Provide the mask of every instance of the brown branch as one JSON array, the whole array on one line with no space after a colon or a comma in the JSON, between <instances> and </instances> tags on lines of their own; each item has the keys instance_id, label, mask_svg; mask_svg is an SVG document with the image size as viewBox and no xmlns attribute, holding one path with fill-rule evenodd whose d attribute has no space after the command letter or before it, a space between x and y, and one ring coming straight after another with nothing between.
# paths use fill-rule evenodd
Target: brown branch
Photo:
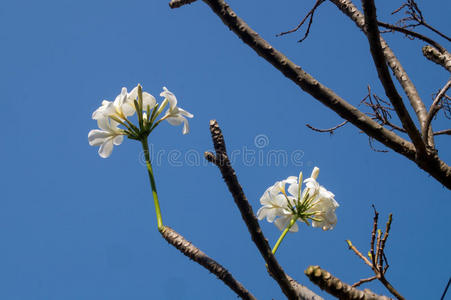
<instances>
[{"instance_id":1,"label":"brown branch","mask_svg":"<svg viewBox=\"0 0 451 300\"><path fill-rule=\"evenodd\" d=\"M166 241L182 252L182 253L214 274L241 298L249 300L256 300L256 298L239 282L235 279L227 269L213 259L208 256L198 248L188 241L181 235L168 226L164 226L160 231L161 234Z\"/></svg>"},{"instance_id":2,"label":"brown branch","mask_svg":"<svg viewBox=\"0 0 451 300\"><path fill-rule=\"evenodd\" d=\"M394 110L390 103L385 101L381 98L376 95L371 93L371 89L369 84L367 88L369 93L365 97L359 104L364 104L372 109L373 113L367 113L371 118L380 124L384 126L389 126L392 130L396 130L401 132L406 133L405 129L394 124L390 121L391 117L390 111Z\"/></svg>"},{"instance_id":3,"label":"brown branch","mask_svg":"<svg viewBox=\"0 0 451 300\"><path fill-rule=\"evenodd\" d=\"M450 277L447 284L441 297L441 300L444 300L449 287L451 283L451 277Z\"/></svg>"},{"instance_id":4,"label":"brown branch","mask_svg":"<svg viewBox=\"0 0 451 300\"><path fill-rule=\"evenodd\" d=\"M451 135L451 129L445 129L447 130L443 130L437 131L433 133L435 135L433 136L440 135Z\"/></svg>"},{"instance_id":5,"label":"brown branch","mask_svg":"<svg viewBox=\"0 0 451 300\"><path fill-rule=\"evenodd\" d=\"M362 279L352 285L352 287L357 287L363 284L363 283L367 283L372 281L378 278L376 277L378 276L373 276L368 278Z\"/></svg>"},{"instance_id":6,"label":"brown branch","mask_svg":"<svg viewBox=\"0 0 451 300\"><path fill-rule=\"evenodd\" d=\"M224 138L217 122L213 119L210 123L210 130L216 155L210 152L205 152L205 157L208 161L212 162L218 167L227 186L232 196L251 235L252 239L268 266L269 271L271 275L277 282L288 299L319 299L317 295L304 286L299 285L297 289L291 284L287 276L273 254L269 245L262 232L251 206L247 200L242 188L232 167L226 151L226 147Z\"/></svg>"},{"instance_id":7,"label":"brown branch","mask_svg":"<svg viewBox=\"0 0 451 300\"><path fill-rule=\"evenodd\" d=\"M423 123L427 113L426 108L419 95L414 84L413 84L408 75L397 58L384 39L382 37L380 41L384 54L388 64L392 70L395 76L402 87L410 102L417 116L420 123ZM351 0L329 0L334 4L358 26L366 35L367 33L365 27L365 20L363 15L353 3Z\"/></svg>"},{"instance_id":8,"label":"brown branch","mask_svg":"<svg viewBox=\"0 0 451 300\"><path fill-rule=\"evenodd\" d=\"M310 266L304 272L310 280L322 289L334 296L340 299L359 300L387 300L392 299L385 296L378 295L367 289L363 291L357 289L343 282L318 266Z\"/></svg>"},{"instance_id":9,"label":"brown branch","mask_svg":"<svg viewBox=\"0 0 451 300\"><path fill-rule=\"evenodd\" d=\"M325 129L321 129L314 127L309 124L306 124L307 127L314 131L324 133L329 132L327 133L333 134L335 130L347 124L350 121L345 121L331 128Z\"/></svg>"},{"instance_id":10,"label":"brown branch","mask_svg":"<svg viewBox=\"0 0 451 300\"><path fill-rule=\"evenodd\" d=\"M228 27L260 56L270 63L288 78L309 94L363 131L370 137L374 138L386 146L415 162L419 167L427 172L446 187L451 189L451 168L435 154L427 159L417 160L415 149L412 144L389 130L384 128L322 84L291 61L284 55L273 47L253 30L240 18L232 10L224 0L203 0L224 23ZM416 113L422 112L418 105L423 105L417 93L414 87L391 50L385 44L384 49L388 62L412 103L418 100L418 104L412 104ZM350 13L354 17L358 11L349 0L330 0L346 11L350 9ZM361 15L357 14L358 18L364 19Z\"/></svg>"},{"instance_id":11,"label":"brown branch","mask_svg":"<svg viewBox=\"0 0 451 300\"><path fill-rule=\"evenodd\" d=\"M390 29L392 31L397 31L405 34L406 35L414 37L424 41L430 44L436 48L442 53L443 53L447 52L445 48L440 45L440 44L433 40L428 37L413 31L409 30L405 28L386 23L378 21L378 25L382 27Z\"/></svg>"},{"instance_id":12,"label":"brown branch","mask_svg":"<svg viewBox=\"0 0 451 300\"><path fill-rule=\"evenodd\" d=\"M169 3L170 8L177 8L187 4L190 4L196 1L197 0L171 0Z\"/></svg>"},{"instance_id":13,"label":"brown branch","mask_svg":"<svg viewBox=\"0 0 451 300\"><path fill-rule=\"evenodd\" d=\"M427 45L422 48L422 52L425 57L435 63L440 65L450 72L451 72L451 55L447 52L439 53L441 52L431 46Z\"/></svg>"},{"instance_id":14,"label":"brown branch","mask_svg":"<svg viewBox=\"0 0 451 300\"><path fill-rule=\"evenodd\" d=\"M433 118L440 109L442 107L441 102L443 97L451 86L451 77L440 91L435 98L429 110L425 123L425 128L424 126L423 131L424 139L426 140L428 139L429 129Z\"/></svg>"},{"instance_id":15,"label":"brown branch","mask_svg":"<svg viewBox=\"0 0 451 300\"><path fill-rule=\"evenodd\" d=\"M374 4L374 0L362 0L362 2L365 18L365 26L372 56L378 73L378 76L384 88L386 94L395 109L398 116L402 123L404 128L415 146L418 156L423 157L426 155L426 147L417 128L411 118L405 106L401 97L397 91L387 67L385 57L381 43L381 38L377 24L376 9Z\"/></svg>"},{"instance_id":16,"label":"brown branch","mask_svg":"<svg viewBox=\"0 0 451 300\"><path fill-rule=\"evenodd\" d=\"M351 250L359 257L369 266L370 266L372 269L373 265L358 249L354 246L350 240L346 240L347 244L348 244L348 248Z\"/></svg>"},{"instance_id":17,"label":"brown branch","mask_svg":"<svg viewBox=\"0 0 451 300\"><path fill-rule=\"evenodd\" d=\"M375 254L374 248L374 244L377 230L377 226L379 214L376 210L374 203L372 206L374 211L373 226L371 237L370 252L371 254L372 264L368 264L371 268L376 265L377 257ZM377 245L379 245L380 234L378 234L378 238ZM354 250L353 248L354 252L358 252L358 250L356 249ZM350 240L348 243L350 244Z\"/></svg>"},{"instance_id":18,"label":"brown branch","mask_svg":"<svg viewBox=\"0 0 451 300\"><path fill-rule=\"evenodd\" d=\"M386 150L380 150L375 148L373 144L373 140L375 140L371 137L368 137L368 142L371 149L375 152L383 153L387 153L390 151Z\"/></svg>"},{"instance_id":19,"label":"brown branch","mask_svg":"<svg viewBox=\"0 0 451 300\"><path fill-rule=\"evenodd\" d=\"M401 11L401 10L405 8L408 10L405 13L409 15L396 23L403 24L404 29L408 27L413 28L421 25L427 28L435 33L451 42L451 38L442 33L427 23L424 18L422 13L417 4L414 0L408 0L403 4L399 8L392 12L392 15L397 13ZM410 24L406 23L412 21L414 22Z\"/></svg>"},{"instance_id":20,"label":"brown branch","mask_svg":"<svg viewBox=\"0 0 451 300\"><path fill-rule=\"evenodd\" d=\"M374 213L373 224L373 228L371 234L371 242L369 255L372 261L371 263L356 247L352 245L351 241L347 240L348 245L350 250L351 250L365 262L374 272L375 276L396 298L400 300L404 300L403 296L389 283L385 276L385 274L388 268L388 262L386 257L384 253L386 242L388 238L391 227L392 219L392 214L390 214L387 222L385 232L382 237L382 231L377 229L378 225L378 218L379 214L373 204ZM356 284L360 284L371 281L373 277L361 280ZM377 237L376 248L374 248L376 239L376 231L377 233Z\"/></svg>"},{"instance_id":21,"label":"brown branch","mask_svg":"<svg viewBox=\"0 0 451 300\"><path fill-rule=\"evenodd\" d=\"M277 35L275 36L282 36L287 34L292 33L298 30L305 22L309 16L311 16L310 17L306 32L303 38L297 42L301 42L307 38L310 31L311 26L313 21L313 17L316 10L325 0L317 0L314 5L313 7L308 13L301 21L296 27L288 31L280 33Z\"/></svg>"}]
</instances>

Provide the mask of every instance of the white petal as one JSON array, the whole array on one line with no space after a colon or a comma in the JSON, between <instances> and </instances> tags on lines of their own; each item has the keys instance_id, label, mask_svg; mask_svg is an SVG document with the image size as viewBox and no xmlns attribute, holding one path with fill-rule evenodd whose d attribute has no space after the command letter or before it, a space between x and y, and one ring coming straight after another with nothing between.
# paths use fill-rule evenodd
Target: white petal
<instances>
[{"instance_id":1,"label":"white petal","mask_svg":"<svg viewBox=\"0 0 451 300\"><path fill-rule=\"evenodd\" d=\"M268 188L264 193L260 199L260 202L263 206L264 205L271 203L272 202L271 198L272 199L268 191Z\"/></svg>"},{"instance_id":2,"label":"white petal","mask_svg":"<svg viewBox=\"0 0 451 300\"><path fill-rule=\"evenodd\" d=\"M110 133L105 131L94 129L96 130L91 130L88 134L88 140L90 145L93 146L98 146L102 144L110 135Z\"/></svg>"},{"instance_id":3,"label":"white petal","mask_svg":"<svg viewBox=\"0 0 451 300\"><path fill-rule=\"evenodd\" d=\"M113 148L113 138L108 138L110 139L106 139L105 141L100 147L98 152L99 154L102 158L106 158L110 156L112 152Z\"/></svg>"},{"instance_id":4,"label":"white petal","mask_svg":"<svg viewBox=\"0 0 451 300\"><path fill-rule=\"evenodd\" d=\"M154 96L146 92L143 92L143 111L146 111L148 106L149 106L149 110L150 109L154 108L156 104L156 100Z\"/></svg>"},{"instance_id":5,"label":"white petal","mask_svg":"<svg viewBox=\"0 0 451 300\"><path fill-rule=\"evenodd\" d=\"M113 140L113 144L116 145L120 145L123 141L123 135L118 135L114 137Z\"/></svg>"},{"instance_id":6,"label":"white petal","mask_svg":"<svg viewBox=\"0 0 451 300\"><path fill-rule=\"evenodd\" d=\"M135 87L134 87L130 93L128 94L129 102L130 100L132 101L136 99L137 99L138 95L138 86L137 86Z\"/></svg>"},{"instance_id":7,"label":"white petal","mask_svg":"<svg viewBox=\"0 0 451 300\"><path fill-rule=\"evenodd\" d=\"M100 118L97 120L98 126L99 128L105 131L111 132L109 120L107 117L102 117L104 118Z\"/></svg>"},{"instance_id":8,"label":"white petal","mask_svg":"<svg viewBox=\"0 0 451 300\"><path fill-rule=\"evenodd\" d=\"M183 118L183 130L182 132L185 136L185 134L189 133L189 127L188 120L185 118Z\"/></svg>"},{"instance_id":9,"label":"white petal","mask_svg":"<svg viewBox=\"0 0 451 300\"><path fill-rule=\"evenodd\" d=\"M287 227L292 217L291 215L285 215L287 216L283 216L275 220L274 224L275 224L278 229L282 231L283 230Z\"/></svg>"},{"instance_id":10,"label":"white petal","mask_svg":"<svg viewBox=\"0 0 451 300\"><path fill-rule=\"evenodd\" d=\"M121 109L123 113L126 117L131 116L135 113L135 109L136 110L133 102L129 103L126 103L122 104Z\"/></svg>"},{"instance_id":11,"label":"white petal","mask_svg":"<svg viewBox=\"0 0 451 300\"><path fill-rule=\"evenodd\" d=\"M179 116L175 116L177 117L169 117L166 119L171 125L176 126L180 125L183 121L186 118Z\"/></svg>"},{"instance_id":12,"label":"white petal","mask_svg":"<svg viewBox=\"0 0 451 300\"><path fill-rule=\"evenodd\" d=\"M267 221L271 223L272 223L277 216L280 216L280 209L269 206L263 206L258 210L257 215L258 219L261 220L266 217Z\"/></svg>"},{"instance_id":13,"label":"white petal","mask_svg":"<svg viewBox=\"0 0 451 300\"><path fill-rule=\"evenodd\" d=\"M290 176L284 181L289 184L297 183L297 180L298 178L294 176Z\"/></svg>"},{"instance_id":14,"label":"white petal","mask_svg":"<svg viewBox=\"0 0 451 300\"><path fill-rule=\"evenodd\" d=\"M163 87L163 89L164 91L160 93L160 96L164 97L168 100L170 105L170 109L174 109L176 107L177 103L177 99L173 93L169 91L166 87Z\"/></svg>"},{"instance_id":15,"label":"white petal","mask_svg":"<svg viewBox=\"0 0 451 300\"><path fill-rule=\"evenodd\" d=\"M276 206L284 208L288 208L287 200L284 194L279 194L274 197L272 202L274 206Z\"/></svg>"},{"instance_id":16,"label":"white petal","mask_svg":"<svg viewBox=\"0 0 451 300\"><path fill-rule=\"evenodd\" d=\"M292 183L294 184L290 184L288 188L288 193L289 193L294 197L297 199L298 197L298 191L299 185L296 183Z\"/></svg>"},{"instance_id":17,"label":"white petal","mask_svg":"<svg viewBox=\"0 0 451 300\"><path fill-rule=\"evenodd\" d=\"M178 108L181 115L185 116L189 118L193 118L194 116L193 114L189 113L190 112L183 110L185 109L179 108Z\"/></svg>"}]
</instances>

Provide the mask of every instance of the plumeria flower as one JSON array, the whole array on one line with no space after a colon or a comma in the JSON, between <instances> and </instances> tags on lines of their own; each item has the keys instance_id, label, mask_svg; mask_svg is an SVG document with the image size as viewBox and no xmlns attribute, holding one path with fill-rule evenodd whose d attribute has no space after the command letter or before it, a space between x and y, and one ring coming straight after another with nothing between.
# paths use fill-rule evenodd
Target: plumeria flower
<instances>
[{"instance_id":1,"label":"plumeria flower","mask_svg":"<svg viewBox=\"0 0 451 300\"><path fill-rule=\"evenodd\" d=\"M319 168L315 167L310 178L304 180L305 188L302 192L302 171L298 178L291 176L267 189L260 200L262 206L257 213L258 220L262 220L265 216L268 222L273 222L281 231L290 226L289 232L298 232L298 226L296 222L292 223L291 220L300 220L310 225L309 220L312 220L312 227L319 227L325 230L333 229L337 221L335 210L339 205L334 198L334 194L329 191L319 184L316 180L319 173ZM285 185L289 185L287 190L285 190Z\"/></svg>"},{"instance_id":2,"label":"plumeria flower","mask_svg":"<svg viewBox=\"0 0 451 300\"><path fill-rule=\"evenodd\" d=\"M124 130L117 127L118 123L115 121L106 117L97 119L100 130L96 129L90 131L88 135L89 144L92 146L100 146L98 153L102 158L106 158L110 156L113 149L113 145L120 145L123 140Z\"/></svg>"},{"instance_id":3,"label":"plumeria flower","mask_svg":"<svg viewBox=\"0 0 451 300\"><path fill-rule=\"evenodd\" d=\"M146 92L142 91L142 87L139 84L128 93L126 87L122 88L121 92L113 102L104 99L101 106L92 114L92 118L98 121L98 125L100 129L91 130L88 135L89 145L96 146L100 146L99 155L104 158L110 156L114 145L118 145L122 143L124 134L131 139L140 141L147 146L147 139L149 135L163 120L167 120L171 125L178 125L184 122L183 134L187 134L189 130L188 123L185 117L192 118L193 115L177 106L177 100L175 96L164 87L164 91L160 94L166 98L161 105L157 104L155 97ZM133 115L137 112L138 123L134 124L127 118ZM169 108L163 117L159 120L155 121L168 103ZM118 124L124 126L124 129L118 128Z\"/></svg>"},{"instance_id":4,"label":"plumeria flower","mask_svg":"<svg viewBox=\"0 0 451 300\"><path fill-rule=\"evenodd\" d=\"M160 93L160 96L165 97L165 99L161 107L165 106L168 101L169 103L169 108L166 113L162 120L166 120L172 125L177 126L183 123L183 134L187 134L189 131L189 127L188 120L184 117L193 118L193 115L190 113L177 106L177 99L173 93L169 91L166 87L163 87L163 92Z\"/></svg>"}]
</instances>

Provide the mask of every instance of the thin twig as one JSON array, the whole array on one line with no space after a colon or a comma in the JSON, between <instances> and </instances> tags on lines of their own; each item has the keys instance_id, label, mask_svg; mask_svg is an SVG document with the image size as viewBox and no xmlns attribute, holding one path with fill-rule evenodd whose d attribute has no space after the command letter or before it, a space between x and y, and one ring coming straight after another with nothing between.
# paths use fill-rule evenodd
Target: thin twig
<instances>
[{"instance_id":1,"label":"thin twig","mask_svg":"<svg viewBox=\"0 0 451 300\"><path fill-rule=\"evenodd\" d=\"M181 235L168 226L164 226L160 232L164 239L188 257L214 274L241 298L248 300L256 300L256 298L239 282L235 279L227 269L213 259L208 256L198 248L188 241Z\"/></svg>"},{"instance_id":2,"label":"thin twig","mask_svg":"<svg viewBox=\"0 0 451 300\"><path fill-rule=\"evenodd\" d=\"M346 240L347 243L350 250L351 250L366 263L369 267L373 268L373 264L355 247L350 240Z\"/></svg>"},{"instance_id":3,"label":"thin twig","mask_svg":"<svg viewBox=\"0 0 451 300\"><path fill-rule=\"evenodd\" d=\"M339 128L347 124L350 121L345 120L345 121L331 128L325 129L321 129L314 127L309 124L306 124L306 126L312 130L317 132L334 134L334 131Z\"/></svg>"},{"instance_id":4,"label":"thin twig","mask_svg":"<svg viewBox=\"0 0 451 300\"><path fill-rule=\"evenodd\" d=\"M376 149L373 144L373 139L372 137L368 137L368 142L371 149L375 152L383 153L387 153L389 152L388 150L384 150Z\"/></svg>"},{"instance_id":5,"label":"thin twig","mask_svg":"<svg viewBox=\"0 0 451 300\"><path fill-rule=\"evenodd\" d=\"M313 18L315 11L325 0L317 0L314 5L313 7L308 13L301 21L296 27L288 31L277 34L276 36L282 36L287 34L292 33L296 31L304 24L308 17L310 17L309 20L308 26L307 27L306 32L303 38L298 41L298 42L302 42L304 40L308 37L313 20Z\"/></svg>"},{"instance_id":6,"label":"thin twig","mask_svg":"<svg viewBox=\"0 0 451 300\"><path fill-rule=\"evenodd\" d=\"M440 109L442 106L441 104L442 98L446 93L451 86L451 76L450 78L445 85L440 91L435 98L433 102L430 107L425 123L425 125L423 129L424 140L427 141L429 132L429 128L432 120L433 118Z\"/></svg>"},{"instance_id":7,"label":"thin twig","mask_svg":"<svg viewBox=\"0 0 451 300\"><path fill-rule=\"evenodd\" d=\"M374 276L367 278L359 280L359 281L353 284L352 283L352 287L357 287L364 283L367 283L372 281L378 278L376 277L378 276Z\"/></svg>"},{"instance_id":8,"label":"thin twig","mask_svg":"<svg viewBox=\"0 0 451 300\"><path fill-rule=\"evenodd\" d=\"M445 129L447 130L443 130L437 131L433 133L435 135L433 136L440 135L451 135L451 129Z\"/></svg>"},{"instance_id":9,"label":"thin twig","mask_svg":"<svg viewBox=\"0 0 451 300\"><path fill-rule=\"evenodd\" d=\"M402 25L403 28L413 28L421 25L427 28L437 34L443 38L448 39L446 40L451 41L451 38L442 33L427 23L424 18L422 13L417 4L414 0L408 0L403 4L399 8L392 12L392 15L397 13L401 11L401 10L405 8L408 10L404 13L408 16L399 20L397 23ZM409 24L408 22L414 22Z\"/></svg>"},{"instance_id":10,"label":"thin twig","mask_svg":"<svg viewBox=\"0 0 451 300\"><path fill-rule=\"evenodd\" d=\"M376 236L378 220L379 213L377 212L375 207L374 204L372 206L374 211L373 226L372 232L371 235L371 239L370 250L372 262L373 263L369 266L372 268L376 265L377 257L375 254L374 247L375 240ZM353 251L358 251L357 249Z\"/></svg>"},{"instance_id":11,"label":"thin twig","mask_svg":"<svg viewBox=\"0 0 451 300\"><path fill-rule=\"evenodd\" d=\"M350 249L366 263L373 271L375 275L374 277L363 279L355 284L358 285L368 282L376 278L399 300L404 300L403 296L392 286L386 278L385 274L388 268L389 268L388 261L384 253L386 242L388 238L391 227L392 219L392 214L389 215L388 220L386 224L385 232L382 236L382 231L378 227L378 218L379 214L373 204L374 215L373 222L373 226L371 234L371 242L369 255L372 261L371 263L356 247L352 245L351 241L347 240L348 245ZM374 247L376 242L376 248Z\"/></svg>"},{"instance_id":12,"label":"thin twig","mask_svg":"<svg viewBox=\"0 0 451 300\"><path fill-rule=\"evenodd\" d=\"M405 28L386 23L378 21L378 25L391 30L392 31L397 31L405 34L412 37L420 39L430 44L436 48L442 53L447 52L445 48L440 45L440 44L433 40L428 37L413 31L409 30Z\"/></svg>"},{"instance_id":13,"label":"thin twig","mask_svg":"<svg viewBox=\"0 0 451 300\"><path fill-rule=\"evenodd\" d=\"M447 284L442 295L441 300L444 300L449 287L451 283L451 276L450 279L449 279Z\"/></svg>"},{"instance_id":14,"label":"thin twig","mask_svg":"<svg viewBox=\"0 0 451 300\"><path fill-rule=\"evenodd\" d=\"M187 4L190 4L196 1L197 0L172 0L169 2L169 6L172 8L177 8Z\"/></svg>"}]
</instances>

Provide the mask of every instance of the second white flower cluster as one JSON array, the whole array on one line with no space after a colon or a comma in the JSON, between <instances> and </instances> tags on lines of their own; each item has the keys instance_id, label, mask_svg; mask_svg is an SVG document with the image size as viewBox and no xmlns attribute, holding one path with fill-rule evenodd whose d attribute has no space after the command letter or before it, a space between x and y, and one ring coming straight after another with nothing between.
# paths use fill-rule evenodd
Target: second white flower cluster
<instances>
[{"instance_id":1,"label":"second white flower cluster","mask_svg":"<svg viewBox=\"0 0 451 300\"><path fill-rule=\"evenodd\" d=\"M310 226L309 220L312 220L312 227L319 227L325 230L333 229L337 221L335 210L339 205L334 198L335 195L319 184L316 180L319 173L319 168L315 167L310 178L304 179L305 187L302 191L302 171L298 177L291 176L284 180L276 182L275 184L267 189L259 201L263 206L258 210L257 216L260 221L266 217L268 222L274 222L277 227L281 230L288 228L290 232L298 232L297 220L303 221ZM284 186L288 185L287 193Z\"/></svg>"},{"instance_id":2,"label":"second white flower cluster","mask_svg":"<svg viewBox=\"0 0 451 300\"><path fill-rule=\"evenodd\" d=\"M92 115L92 119L97 120L99 128L90 131L88 135L89 144L92 146L100 146L99 153L101 157L106 158L110 156L113 149L113 145L121 145L124 134L133 139L141 140L147 137L154 128L165 119L172 125L179 125L183 123L183 134L189 133L189 125L186 118L193 118L192 114L177 106L177 97L164 86L160 96L165 97L162 103L158 104L154 96L146 92L142 92L142 87L138 84L129 94L124 86L121 92L113 101L103 100L101 105ZM138 126L132 123L128 118L134 115L137 111L138 121ZM169 103L169 106L162 118L156 121L157 118ZM118 128L119 125L123 125L125 129Z\"/></svg>"}]
</instances>

